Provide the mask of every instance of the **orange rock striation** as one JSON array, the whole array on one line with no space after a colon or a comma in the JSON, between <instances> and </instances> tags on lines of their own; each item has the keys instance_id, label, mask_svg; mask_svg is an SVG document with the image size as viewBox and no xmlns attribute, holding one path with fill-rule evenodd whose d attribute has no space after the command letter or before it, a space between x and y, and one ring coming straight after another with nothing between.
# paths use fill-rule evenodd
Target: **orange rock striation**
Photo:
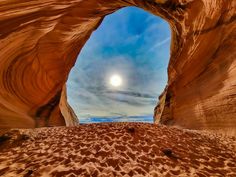
<instances>
[{"instance_id":1,"label":"orange rock striation","mask_svg":"<svg viewBox=\"0 0 236 177\"><path fill-rule=\"evenodd\" d=\"M91 34L99 25L105 16L123 7L130 6L136 6L141 8L161 17L169 22L172 32L171 56L168 71L168 84L160 99L160 104L155 111L155 121L165 124L178 125L186 128L219 130L225 133L236 135L235 127L236 123L236 28L235 20L236 16L236 2L223 0L101 0L33 0L29 1L15 0L1 0L0 5L0 122L0 127L35 127L61 125L76 125L76 117L66 100L66 91L64 85L81 49Z\"/></svg>"}]
</instances>

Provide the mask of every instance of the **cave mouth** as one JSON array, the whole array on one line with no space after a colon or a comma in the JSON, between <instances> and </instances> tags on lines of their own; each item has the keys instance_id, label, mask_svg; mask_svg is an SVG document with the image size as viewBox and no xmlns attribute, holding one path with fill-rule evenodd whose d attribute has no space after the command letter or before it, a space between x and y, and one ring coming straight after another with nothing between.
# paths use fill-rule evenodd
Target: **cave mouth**
<instances>
[{"instance_id":1,"label":"cave mouth","mask_svg":"<svg viewBox=\"0 0 236 177\"><path fill-rule=\"evenodd\" d=\"M95 30L88 41L87 41L78 57L74 67L70 73L67 83L67 89L68 101L79 119L80 123L119 122L145 122L154 123L153 117L154 107L157 105L158 97L165 88L167 81L167 68L170 56L170 41L171 35L170 28L167 22L159 17L136 7L125 7L109 15L107 15L96 31Z\"/></svg>"}]
</instances>

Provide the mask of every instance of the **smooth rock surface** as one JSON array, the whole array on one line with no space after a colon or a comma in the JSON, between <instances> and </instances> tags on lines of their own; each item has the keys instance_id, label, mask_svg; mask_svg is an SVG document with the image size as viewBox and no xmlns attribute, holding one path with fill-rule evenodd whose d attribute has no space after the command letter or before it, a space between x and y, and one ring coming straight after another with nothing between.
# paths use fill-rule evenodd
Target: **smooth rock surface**
<instances>
[{"instance_id":1,"label":"smooth rock surface","mask_svg":"<svg viewBox=\"0 0 236 177\"><path fill-rule=\"evenodd\" d=\"M107 0L35 0L28 1L15 0L0 0L0 116L0 127L35 127L61 125L73 125L77 123L75 115L65 99L66 92L62 94L63 87L81 49L91 34L99 25L105 16L123 7L130 6L137 6L163 18L168 21L172 29L171 57L168 69L168 85L162 95L161 102L155 114L155 121L170 125L176 125L187 128L196 129L206 129L220 131L227 134L236 135L236 39L236 1L216 0Z\"/></svg>"}]
</instances>

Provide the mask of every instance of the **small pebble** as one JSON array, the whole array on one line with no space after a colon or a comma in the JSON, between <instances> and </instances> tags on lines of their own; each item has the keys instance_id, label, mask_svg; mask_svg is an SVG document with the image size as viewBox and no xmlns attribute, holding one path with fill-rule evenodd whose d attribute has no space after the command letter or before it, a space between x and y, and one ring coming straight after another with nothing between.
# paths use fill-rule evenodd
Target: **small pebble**
<instances>
[{"instance_id":1,"label":"small pebble","mask_svg":"<svg viewBox=\"0 0 236 177\"><path fill-rule=\"evenodd\" d=\"M134 133L135 131L135 129L133 127L129 127L128 130L129 133Z\"/></svg>"},{"instance_id":2,"label":"small pebble","mask_svg":"<svg viewBox=\"0 0 236 177\"><path fill-rule=\"evenodd\" d=\"M165 155L169 157L173 155L172 152L172 150L170 149L163 149L162 151Z\"/></svg>"}]
</instances>

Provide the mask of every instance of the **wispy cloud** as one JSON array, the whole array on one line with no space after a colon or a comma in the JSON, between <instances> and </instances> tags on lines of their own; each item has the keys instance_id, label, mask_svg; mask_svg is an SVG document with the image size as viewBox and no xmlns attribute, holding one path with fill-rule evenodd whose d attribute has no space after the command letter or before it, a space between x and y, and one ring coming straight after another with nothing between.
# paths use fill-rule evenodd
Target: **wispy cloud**
<instances>
[{"instance_id":1,"label":"wispy cloud","mask_svg":"<svg viewBox=\"0 0 236 177\"><path fill-rule=\"evenodd\" d=\"M128 91L124 91L116 90L118 91L107 90L106 93L109 94L117 94L131 96L136 97L149 98L153 98L153 95L145 93L135 92Z\"/></svg>"},{"instance_id":2,"label":"wispy cloud","mask_svg":"<svg viewBox=\"0 0 236 177\"><path fill-rule=\"evenodd\" d=\"M161 41L156 43L151 49L150 47L150 51L154 50L161 46L162 46L170 41L171 37L167 37L167 38Z\"/></svg>"}]
</instances>

